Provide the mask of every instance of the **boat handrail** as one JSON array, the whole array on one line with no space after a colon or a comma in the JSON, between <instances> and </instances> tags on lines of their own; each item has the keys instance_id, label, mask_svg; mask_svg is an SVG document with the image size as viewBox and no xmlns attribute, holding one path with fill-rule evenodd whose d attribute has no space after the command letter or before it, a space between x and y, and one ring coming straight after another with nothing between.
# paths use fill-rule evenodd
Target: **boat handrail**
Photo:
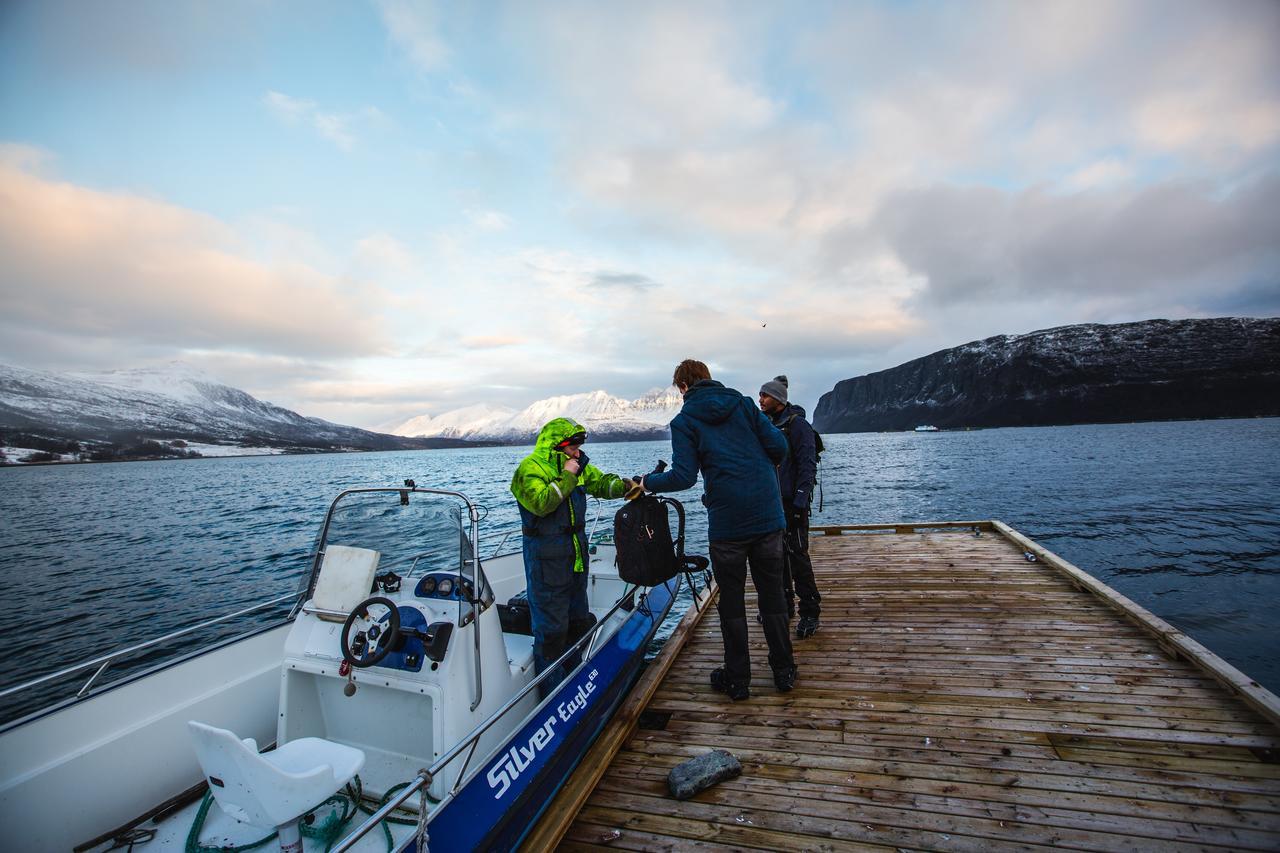
<instances>
[{"instance_id":1,"label":"boat handrail","mask_svg":"<svg viewBox=\"0 0 1280 853\"><path fill-rule=\"evenodd\" d=\"M514 534L521 532L520 528L517 527L504 533L498 541L497 545L493 548L487 559L493 559L499 556L503 556L502 548ZM593 542L595 538L595 534L602 516L604 506L602 501L598 499L593 499L596 505L596 511L588 536L588 542Z\"/></svg>"},{"instance_id":2,"label":"boat handrail","mask_svg":"<svg viewBox=\"0 0 1280 853\"><path fill-rule=\"evenodd\" d=\"M488 559L494 559L502 554L502 548L513 534L521 531L517 528L506 532L498 542L489 555Z\"/></svg>"},{"instance_id":3,"label":"boat handrail","mask_svg":"<svg viewBox=\"0 0 1280 853\"><path fill-rule=\"evenodd\" d=\"M82 662L0 691L0 698L5 697L95 666L99 667L76 694L76 698L83 696L107 667L116 660L145 649L246 614L294 599L298 596L298 592L292 592L230 613L195 624L142 643L122 648L91 660Z\"/></svg>"},{"instance_id":4,"label":"boat handrail","mask_svg":"<svg viewBox=\"0 0 1280 853\"><path fill-rule=\"evenodd\" d=\"M590 648L608 621L626 602L631 601L640 587L631 586L595 626L567 648L560 658L538 675L519 692L440 757L428 768L421 771L396 798L368 818L349 835L332 848L331 853L341 853L350 849L398 806L425 787L464 751L470 752L455 778L453 786L436 806L441 807L455 796L463 784L476 746L483 735L545 680L561 670L561 665L585 645ZM428 815L424 808L419 817L420 830ZM584 655L583 666L590 660Z\"/></svg>"}]
</instances>

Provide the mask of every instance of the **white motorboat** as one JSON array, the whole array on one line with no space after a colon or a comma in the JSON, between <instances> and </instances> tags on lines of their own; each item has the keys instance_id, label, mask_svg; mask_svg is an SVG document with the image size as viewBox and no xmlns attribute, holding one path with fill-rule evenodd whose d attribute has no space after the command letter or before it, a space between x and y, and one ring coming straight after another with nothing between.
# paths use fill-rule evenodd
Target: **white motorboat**
<instances>
[{"instance_id":1,"label":"white motorboat","mask_svg":"<svg viewBox=\"0 0 1280 853\"><path fill-rule=\"evenodd\" d=\"M510 849L518 844L619 703L642 664L645 649L673 603L682 577L645 590L620 580L608 535L592 538L588 597L596 622L561 659L562 667L535 674L521 552L496 549L481 560L480 508L460 493L420 488L407 481L405 486L344 491L329 507L308 574L288 617L96 690L91 687L107 665L211 624L201 623L0 692L1 696L35 689L54 680L93 673L80 696L12 723L0 733L0 818L7 850L103 850L132 842L138 851L234 848L277 835L283 849L437 850ZM282 601L277 598L219 619L249 619Z\"/></svg>"}]
</instances>

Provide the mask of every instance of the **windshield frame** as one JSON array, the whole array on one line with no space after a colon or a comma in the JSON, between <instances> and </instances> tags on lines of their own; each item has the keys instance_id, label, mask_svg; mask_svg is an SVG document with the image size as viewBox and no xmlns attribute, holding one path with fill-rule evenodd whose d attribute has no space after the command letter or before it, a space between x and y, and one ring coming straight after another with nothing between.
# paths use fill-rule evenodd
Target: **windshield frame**
<instances>
[{"instance_id":1,"label":"windshield frame","mask_svg":"<svg viewBox=\"0 0 1280 853\"><path fill-rule=\"evenodd\" d=\"M473 607L473 618L478 618L480 612L485 606L486 591L491 589L484 575L479 552L479 524L481 516L477 505L463 493L450 490L419 487L411 486L362 487L344 490L335 497L328 508L312 557L306 585L290 614L290 618L295 617L305 603L312 598L324 557L333 520L339 505L346 497L357 494L381 493L398 494L402 503L407 502L409 493L450 497L459 500L466 508L470 526L470 557L462 560L457 571L459 578L465 577L465 567L470 562L472 570L472 595L465 600Z\"/></svg>"}]
</instances>

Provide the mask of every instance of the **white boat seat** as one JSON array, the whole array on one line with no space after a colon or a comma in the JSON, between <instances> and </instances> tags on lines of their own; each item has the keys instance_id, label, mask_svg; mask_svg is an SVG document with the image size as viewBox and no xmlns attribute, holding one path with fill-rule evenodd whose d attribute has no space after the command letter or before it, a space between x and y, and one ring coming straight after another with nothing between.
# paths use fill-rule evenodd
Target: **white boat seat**
<instances>
[{"instance_id":1,"label":"white boat seat","mask_svg":"<svg viewBox=\"0 0 1280 853\"><path fill-rule=\"evenodd\" d=\"M330 544L326 549L319 575L317 579L311 603L318 618L327 621L345 621L349 613L362 601L369 597L380 558L380 552L370 549Z\"/></svg>"},{"instance_id":2,"label":"white boat seat","mask_svg":"<svg viewBox=\"0 0 1280 853\"><path fill-rule=\"evenodd\" d=\"M286 828L295 826L298 819L342 788L364 765L365 755L362 750L319 738L302 738L288 742L271 752L260 754L253 738L241 740L233 732L194 721L188 721L199 762L214 798L225 812L235 819L252 825L280 828L282 844L287 834Z\"/></svg>"},{"instance_id":3,"label":"white boat seat","mask_svg":"<svg viewBox=\"0 0 1280 853\"><path fill-rule=\"evenodd\" d=\"M511 665L516 667L523 671L528 669L533 664L533 646L534 638L528 635L507 633L502 633L508 659Z\"/></svg>"}]
</instances>

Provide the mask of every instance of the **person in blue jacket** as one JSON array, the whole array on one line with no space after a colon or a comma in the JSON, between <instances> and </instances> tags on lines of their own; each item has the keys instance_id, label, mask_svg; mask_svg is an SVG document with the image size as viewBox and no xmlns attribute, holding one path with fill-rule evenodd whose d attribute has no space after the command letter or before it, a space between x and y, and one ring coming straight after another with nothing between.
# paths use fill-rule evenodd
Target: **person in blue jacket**
<instances>
[{"instance_id":1,"label":"person in blue jacket","mask_svg":"<svg viewBox=\"0 0 1280 853\"><path fill-rule=\"evenodd\" d=\"M672 492L694 487L700 470L706 483L703 503L707 506L711 563L720 591L718 605L724 648L724 666L712 672L711 684L734 700L748 699L751 670L744 596L748 566L757 594L776 689L784 692L793 689L797 674L792 650L783 587L783 538L786 525L775 471L789 450L784 436L748 397L713 380L705 363L687 359L675 368L673 382L684 396L683 407L671 423L673 461L669 471L644 475L640 485L652 492Z\"/></svg>"}]
</instances>

